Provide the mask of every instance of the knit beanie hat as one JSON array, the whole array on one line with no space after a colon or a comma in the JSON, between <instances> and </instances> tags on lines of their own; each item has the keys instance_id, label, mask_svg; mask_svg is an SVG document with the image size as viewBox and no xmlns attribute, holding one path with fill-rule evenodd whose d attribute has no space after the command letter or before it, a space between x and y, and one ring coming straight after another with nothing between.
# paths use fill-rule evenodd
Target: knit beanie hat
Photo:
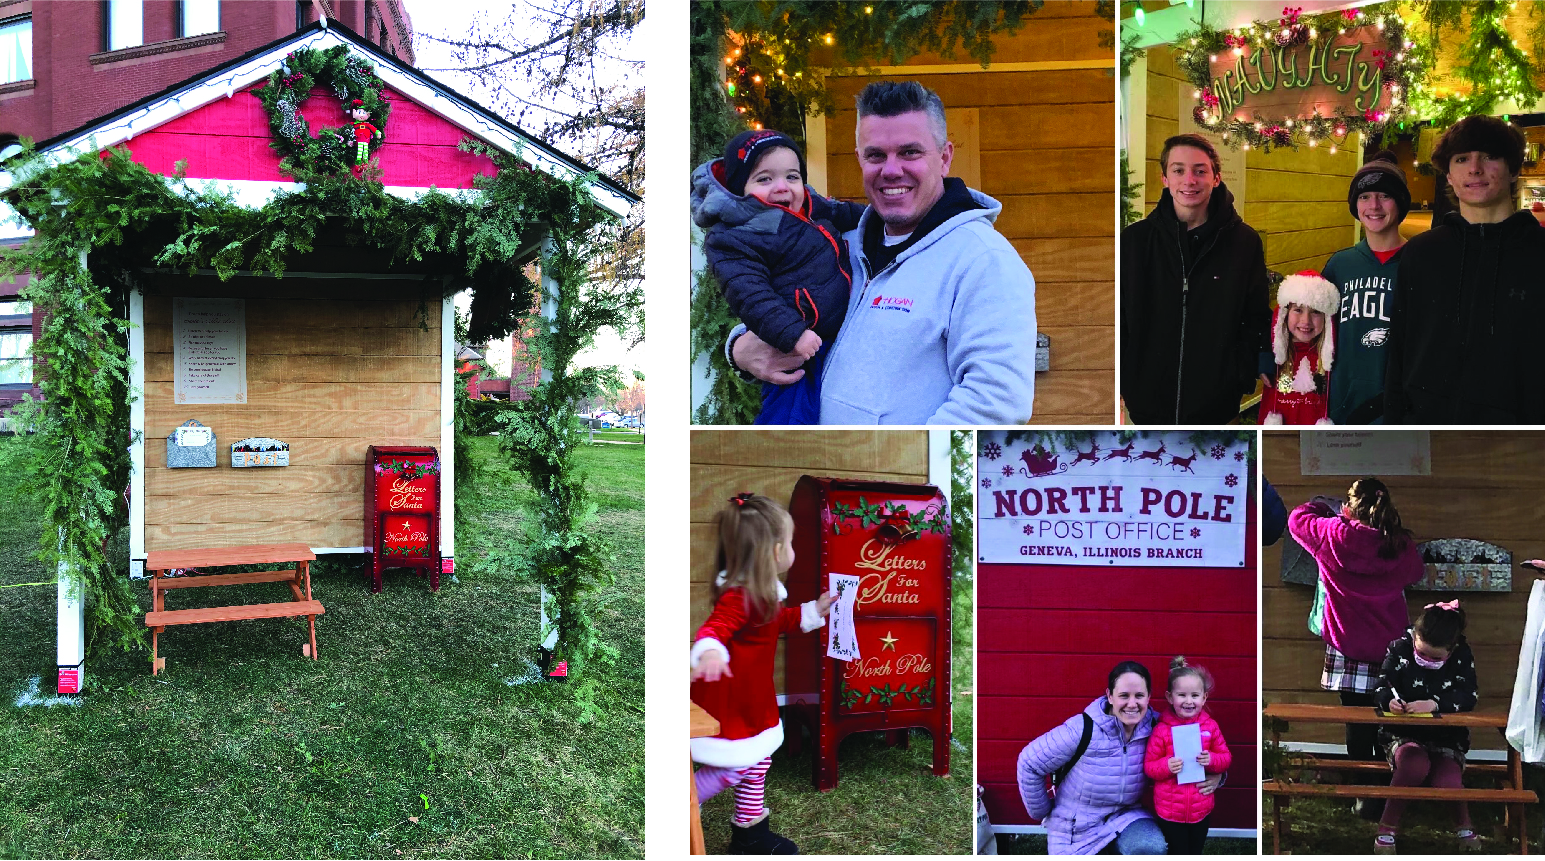
<instances>
[{"instance_id":1,"label":"knit beanie hat","mask_svg":"<svg viewBox=\"0 0 1545 861\"><path fill-rule=\"evenodd\" d=\"M724 151L721 166L721 181L730 192L738 196L745 195L745 185L755 169L757 162L769 152L779 147L786 147L796 154L802 180L807 176L805 156L799 146L788 136L775 130L763 129L743 132L731 140Z\"/></svg>"},{"instance_id":2,"label":"knit beanie hat","mask_svg":"<svg viewBox=\"0 0 1545 861\"><path fill-rule=\"evenodd\" d=\"M1339 311L1340 297L1337 287L1314 270L1304 270L1285 278L1278 288L1278 313L1273 335L1273 352L1276 363L1280 366L1288 361L1292 339L1288 329L1288 305L1295 304L1306 306L1325 315L1325 325L1320 354L1320 373L1329 373L1334 356L1334 322Z\"/></svg>"},{"instance_id":3,"label":"knit beanie hat","mask_svg":"<svg viewBox=\"0 0 1545 861\"><path fill-rule=\"evenodd\" d=\"M1399 216L1396 223L1403 221L1409 211L1411 199L1405 176L1398 166L1397 157L1390 150L1382 150L1356 172L1350 184L1348 192L1348 205L1354 219L1358 217L1357 198L1365 192L1381 192L1393 198L1397 206Z\"/></svg>"}]
</instances>

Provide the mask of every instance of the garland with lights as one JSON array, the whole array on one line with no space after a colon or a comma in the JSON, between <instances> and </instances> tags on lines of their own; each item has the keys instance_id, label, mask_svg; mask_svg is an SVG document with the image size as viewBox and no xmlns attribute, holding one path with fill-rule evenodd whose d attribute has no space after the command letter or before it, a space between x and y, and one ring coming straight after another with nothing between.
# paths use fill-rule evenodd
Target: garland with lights
<instances>
[{"instance_id":1,"label":"garland with lights","mask_svg":"<svg viewBox=\"0 0 1545 861\"><path fill-rule=\"evenodd\" d=\"M1418 88L1411 95L1411 112L1438 128L1446 128L1466 116L1491 113L1499 101L1507 100L1522 108L1534 104L1543 94L1533 81L1535 69L1527 54L1506 30L1505 20L1518 4L1509 0L1481 0L1468 4L1424 3L1424 16L1434 36L1446 25L1458 27L1461 8L1470 13L1468 37L1459 50L1459 61L1455 69L1458 76L1472 85L1469 93L1437 96L1425 88ZM1531 12L1539 8L1530 4Z\"/></svg>"},{"instance_id":2,"label":"garland with lights","mask_svg":"<svg viewBox=\"0 0 1545 861\"><path fill-rule=\"evenodd\" d=\"M1424 79L1432 51L1426 41L1414 39L1392 2L1305 17L1300 9L1287 7L1278 21L1253 23L1232 31L1220 31L1203 24L1176 37L1178 67L1196 88L1193 92L1198 102L1191 115L1198 126L1221 136L1224 143L1242 149L1317 146L1326 141L1333 153L1353 132L1383 133L1388 123L1411 110L1408 101L1425 92ZM1264 116L1256 112L1249 120L1229 115L1243 95L1277 87L1311 87L1317 70L1323 83L1336 86L1335 70L1328 70L1325 57L1335 39L1359 28L1374 28L1383 44L1359 70L1352 69L1361 46L1352 51L1344 71L1349 79L1337 89L1343 92L1355 82L1364 87L1377 82L1374 98L1360 113L1337 108L1335 114L1323 117L1317 109L1311 117ZM1231 53L1237 60L1234 69L1215 83L1210 67L1218 56ZM1300 72L1293 51L1308 45L1308 72ZM1377 81L1368 81L1367 74L1376 69ZM1231 85L1227 81L1237 73L1239 80ZM1262 71L1270 57L1270 74Z\"/></svg>"}]
</instances>

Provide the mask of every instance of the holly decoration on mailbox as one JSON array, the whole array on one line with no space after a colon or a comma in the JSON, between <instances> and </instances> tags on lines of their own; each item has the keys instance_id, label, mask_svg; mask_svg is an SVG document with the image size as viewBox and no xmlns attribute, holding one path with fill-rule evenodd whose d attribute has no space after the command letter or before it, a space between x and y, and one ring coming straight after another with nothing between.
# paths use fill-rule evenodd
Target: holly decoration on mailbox
<instances>
[{"instance_id":1,"label":"holly decoration on mailbox","mask_svg":"<svg viewBox=\"0 0 1545 861\"><path fill-rule=\"evenodd\" d=\"M834 501L831 505L833 535L840 535L852 530L852 524L843 521L857 518L860 528L877 527L876 537L884 544L895 544L914 539L924 531L943 535L948 529L947 518L937 504L931 504L910 513L904 504L883 501L870 505L860 496L855 507Z\"/></svg>"},{"instance_id":2,"label":"holly decoration on mailbox","mask_svg":"<svg viewBox=\"0 0 1545 861\"><path fill-rule=\"evenodd\" d=\"M400 478L411 481L430 475L439 475L439 469L433 462L417 460L385 460L376 465L377 474L391 473Z\"/></svg>"},{"instance_id":3,"label":"holly decoration on mailbox","mask_svg":"<svg viewBox=\"0 0 1545 861\"><path fill-rule=\"evenodd\" d=\"M373 64L350 52L345 44L322 50L303 48L287 54L280 69L271 73L265 83L253 91L267 112L273 136L272 146L281 157L280 170L292 176L340 174L366 162L372 147L380 147L390 114L383 81L375 75ZM311 96L310 89L319 85L332 91L354 121L336 128L323 128L313 137L299 107Z\"/></svg>"}]
</instances>

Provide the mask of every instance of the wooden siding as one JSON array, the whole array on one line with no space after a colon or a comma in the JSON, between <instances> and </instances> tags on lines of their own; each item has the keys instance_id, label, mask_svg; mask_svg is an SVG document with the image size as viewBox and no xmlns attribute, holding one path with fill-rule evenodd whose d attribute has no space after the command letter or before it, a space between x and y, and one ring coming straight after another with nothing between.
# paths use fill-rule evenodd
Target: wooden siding
<instances>
[{"instance_id":1,"label":"wooden siding","mask_svg":"<svg viewBox=\"0 0 1545 861\"><path fill-rule=\"evenodd\" d=\"M1169 661L1178 653L1211 670L1217 683L1207 707L1218 721L1234 758L1227 785L1219 792L1213 828L1256 828L1256 793L1259 728L1257 698L1257 596L1256 507L1253 493L1247 507L1245 569L1190 568L1088 567L985 564L978 565L977 728L978 782L986 788L985 804L994 824L1029 824L1016 784L1016 757L1026 744L1079 712L1103 692L1108 670L1123 659L1139 660L1154 677L1153 699L1161 707Z\"/></svg>"},{"instance_id":2,"label":"wooden siding","mask_svg":"<svg viewBox=\"0 0 1545 861\"><path fill-rule=\"evenodd\" d=\"M712 583L716 570L717 534L712 520L732 496L742 492L760 493L786 505L800 476L804 474L924 484L928 481L928 431L900 430L817 431L813 430L692 430L690 445L690 603L688 641L712 610ZM780 643L774 671L776 690L781 694L784 686L783 647Z\"/></svg>"},{"instance_id":3,"label":"wooden siding","mask_svg":"<svg viewBox=\"0 0 1545 861\"><path fill-rule=\"evenodd\" d=\"M1545 538L1539 530L1538 498L1545 489L1545 472L1538 455L1545 447L1545 432L1431 431L1431 476L1382 476L1404 523L1420 541L1438 538L1472 538L1494 543L1514 553L1513 593L1466 593L1459 595L1467 613L1467 635L1475 653L1480 689L1478 710L1505 713L1509 708L1532 578L1515 564L1526 559L1545 557ZM1314 593L1311 587L1280 582L1282 544L1265 549L1263 568L1263 689L1266 702L1337 703L1336 695L1318 687L1324 642L1307 631L1306 621ZM1278 490L1289 510L1320 493L1342 499L1356 476L1300 476L1300 438L1298 432L1267 432L1263 439L1264 475ZM1341 728L1305 725L1294 727L1290 740L1343 744ZM1434 592L1407 591L1408 607L1412 620L1437 596ZM1505 746L1499 735L1477 733L1473 739L1475 749L1501 750Z\"/></svg>"},{"instance_id":4,"label":"wooden siding","mask_svg":"<svg viewBox=\"0 0 1545 861\"><path fill-rule=\"evenodd\" d=\"M1033 424L1111 423L1114 398L1114 245L1112 200L1115 192L1114 127L1114 69L998 71L982 68L961 54L952 59L920 54L904 65L919 66L968 63L974 71L885 75L885 80L914 78L938 93L951 117L957 165L950 171L1004 204L996 226L1017 249L1035 277L1038 328L1051 338L1051 371L1037 375ZM1111 59L1111 49L1099 47L1099 33L1111 25L1095 15L1093 2L1046 3L1014 36L996 38L995 64ZM838 110L826 123L828 193L862 203L865 198L856 152L854 97L873 77L845 77L828 79ZM975 111L975 133L955 122L956 115Z\"/></svg>"},{"instance_id":5,"label":"wooden siding","mask_svg":"<svg viewBox=\"0 0 1545 861\"><path fill-rule=\"evenodd\" d=\"M243 405L180 405L173 403L172 297L154 294L145 298L145 488L146 550L157 551L221 545L301 542L316 547L353 547L365 544L363 505L365 449L371 444L440 445L440 313L422 314L420 300L302 299L246 298L248 403ZM165 436L189 418L211 426L218 437L216 469L166 469ZM289 468L229 468L229 445L249 436L271 436L291 443Z\"/></svg>"},{"instance_id":6,"label":"wooden siding","mask_svg":"<svg viewBox=\"0 0 1545 861\"><path fill-rule=\"evenodd\" d=\"M1245 190L1242 198L1235 188L1235 205L1245 221L1263 237L1267 268L1286 275L1308 268L1321 269L1331 254L1356 242L1356 224L1347 207L1346 196L1351 177L1362 162L1355 134L1332 155L1327 141L1317 147L1266 151L1253 149L1246 154ZM1162 46L1147 50L1146 156L1142 182L1145 211L1151 211L1163 192L1159 159L1166 138L1197 129L1189 116L1179 117L1179 92L1195 89L1176 67L1174 51Z\"/></svg>"}]
</instances>

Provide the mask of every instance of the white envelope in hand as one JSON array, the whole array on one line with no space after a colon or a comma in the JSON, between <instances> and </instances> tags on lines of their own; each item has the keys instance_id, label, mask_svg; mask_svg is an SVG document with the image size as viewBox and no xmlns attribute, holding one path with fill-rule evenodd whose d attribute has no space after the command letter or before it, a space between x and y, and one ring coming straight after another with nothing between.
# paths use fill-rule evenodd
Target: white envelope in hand
<instances>
[{"instance_id":1,"label":"white envelope in hand","mask_svg":"<svg viewBox=\"0 0 1545 861\"><path fill-rule=\"evenodd\" d=\"M1177 782L1181 784L1198 783L1205 779L1205 770L1196 760L1202 750L1202 744L1200 724L1174 725L1172 732L1174 755L1182 759L1182 767L1177 777Z\"/></svg>"}]
</instances>

